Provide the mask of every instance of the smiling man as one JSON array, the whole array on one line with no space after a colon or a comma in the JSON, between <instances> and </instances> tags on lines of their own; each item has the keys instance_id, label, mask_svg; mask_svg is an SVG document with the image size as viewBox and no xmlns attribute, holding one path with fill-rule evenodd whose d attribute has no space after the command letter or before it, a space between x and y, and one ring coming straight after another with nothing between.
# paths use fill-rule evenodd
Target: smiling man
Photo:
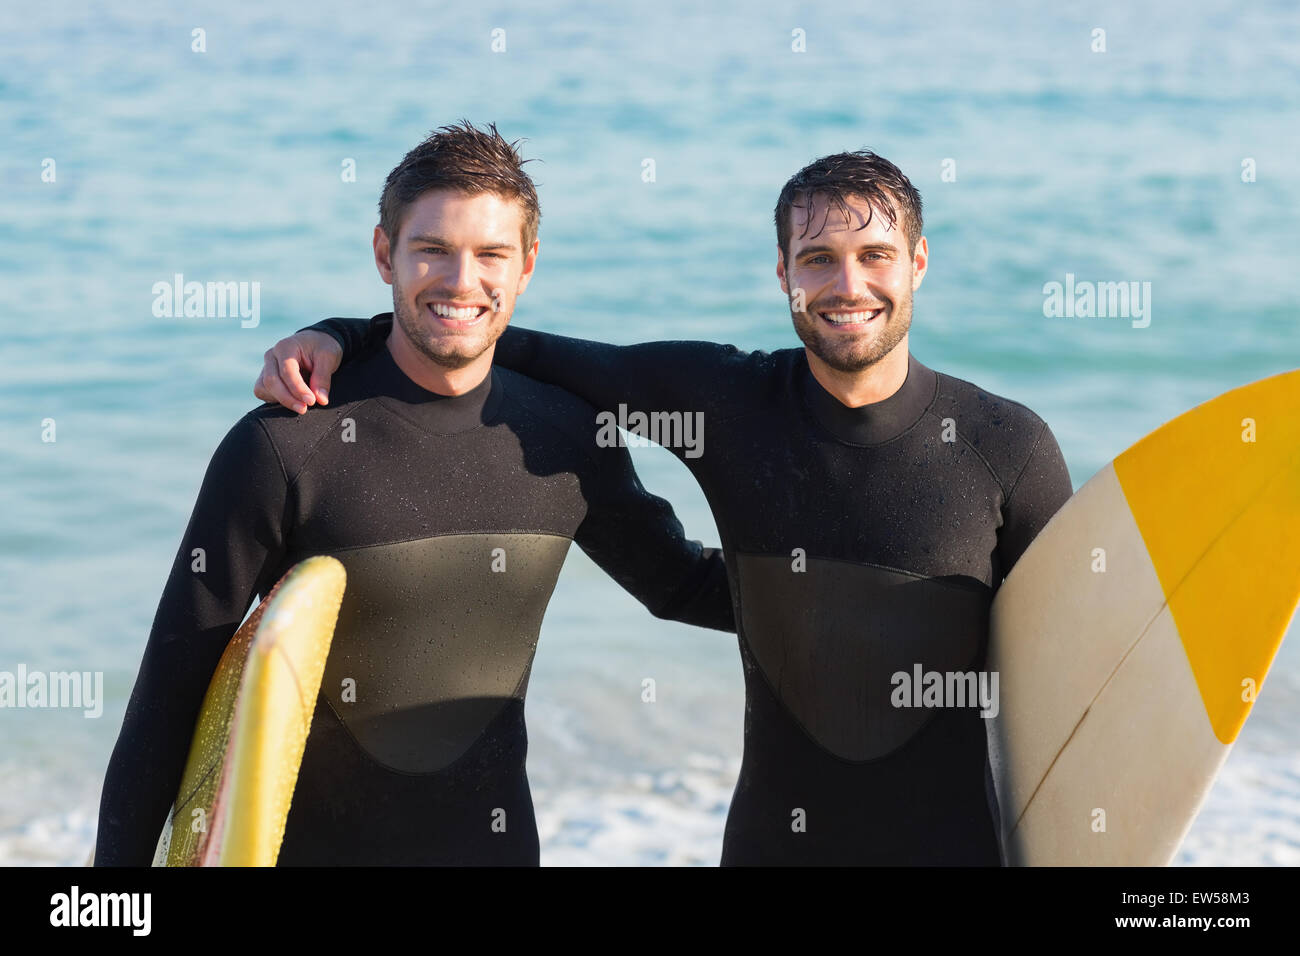
<instances>
[{"instance_id":1,"label":"smiling man","mask_svg":"<svg viewBox=\"0 0 1300 956\"><path fill-rule=\"evenodd\" d=\"M560 384L604 410L622 403L647 412L704 412L708 437L703 455L693 458L673 448L703 487L720 531L739 611L739 641L746 682L744 757L724 837L723 864L999 864L985 732L979 700L914 707L912 696L895 694L899 674L973 675L985 666L990 604L1006 573L1073 490L1060 450L1046 423L1024 406L927 367L908 351L914 295L929 264L919 194L896 165L862 150L825 157L800 170L782 189L776 207L777 275L803 348L749 353L707 342L662 342L620 347L512 328L501 338L495 360L542 380ZM274 348L256 388L259 396L304 408L319 398L284 359L301 356L318 385L327 381L345 346L349 358L392 325L383 314L370 321L331 319L304 333Z\"/></svg>"},{"instance_id":2,"label":"smiling man","mask_svg":"<svg viewBox=\"0 0 1300 956\"><path fill-rule=\"evenodd\" d=\"M251 411L232 428L214 455L166 586L104 784L95 857L96 865L148 865L179 782L203 694L222 653L252 602L304 557L328 553L343 562L348 580L279 855L279 864L537 864L540 849L525 769L524 698L542 617L572 540L658 616L724 630L735 629L722 556L685 539L670 506L641 488L624 448L598 448L592 439L594 410L570 394L493 365L494 347L535 269L539 212L535 190L512 143L467 125L443 128L409 153L387 179L373 240L375 264L392 289L397 322L334 378L333 403L300 417L273 405ZM191 564L198 548L206 553L206 569Z\"/></svg>"}]
</instances>

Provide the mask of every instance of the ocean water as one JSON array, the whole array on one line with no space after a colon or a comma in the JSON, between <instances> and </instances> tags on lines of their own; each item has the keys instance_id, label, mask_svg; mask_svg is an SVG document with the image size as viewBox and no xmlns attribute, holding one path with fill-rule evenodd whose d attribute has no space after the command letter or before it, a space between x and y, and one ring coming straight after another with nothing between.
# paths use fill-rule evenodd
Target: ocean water
<instances>
[{"instance_id":1,"label":"ocean water","mask_svg":"<svg viewBox=\"0 0 1300 956\"><path fill-rule=\"evenodd\" d=\"M106 702L97 720L72 710L0 712L0 864L78 863L92 846L99 789L164 578L213 447L248 407L262 352L277 338L326 315L369 315L392 307L370 255L376 201L386 172L430 129L466 117L525 139L543 208L539 272L515 313L517 323L613 341L702 337L765 349L797 345L774 273L773 205L782 182L815 156L867 146L901 165L924 196L931 266L917 300L911 348L926 363L1029 405L1053 425L1077 487L1125 447L1171 417L1230 388L1300 365L1294 278L1300 205L1300 16L1291 2L1201 3L806 5L762 0L723 11L676 0L624 9L584 2L414 7L408 4L52 3L0 6L0 302L5 370L0 387L0 668L103 671ZM530 766L546 864L715 864L740 754L744 689L734 637L654 621L574 549L547 617L529 694ZM1184 865L1300 863L1300 652L1292 633L1220 778L1176 860ZM155 318L151 286L179 272L188 279L260 282L261 320ZM1151 321L1045 318L1043 283L1078 280L1151 282ZM662 449L633 450L646 486L672 500L692 536L717 541L707 506L684 467ZM658 703L640 702L642 678L657 679ZM643 160L654 159L655 182L642 181ZM41 441L49 418L58 440Z\"/></svg>"}]
</instances>

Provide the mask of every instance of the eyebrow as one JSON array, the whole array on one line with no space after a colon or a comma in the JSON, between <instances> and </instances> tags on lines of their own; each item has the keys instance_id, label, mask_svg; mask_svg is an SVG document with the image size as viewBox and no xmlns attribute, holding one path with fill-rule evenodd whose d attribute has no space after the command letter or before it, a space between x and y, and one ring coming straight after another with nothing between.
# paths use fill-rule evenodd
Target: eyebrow
<instances>
[{"instance_id":1,"label":"eyebrow","mask_svg":"<svg viewBox=\"0 0 1300 956\"><path fill-rule=\"evenodd\" d=\"M898 252L898 248L889 243L872 243L857 247L857 252L865 251ZM803 248L798 252L798 256L802 257L807 255L829 253L833 254L838 251L826 245L816 245Z\"/></svg>"},{"instance_id":2,"label":"eyebrow","mask_svg":"<svg viewBox=\"0 0 1300 956\"><path fill-rule=\"evenodd\" d=\"M408 245L430 245L451 246L452 244L440 236L425 234L408 237ZM475 247L478 251L493 250L517 250L519 247L513 243L505 242L488 242Z\"/></svg>"}]
</instances>

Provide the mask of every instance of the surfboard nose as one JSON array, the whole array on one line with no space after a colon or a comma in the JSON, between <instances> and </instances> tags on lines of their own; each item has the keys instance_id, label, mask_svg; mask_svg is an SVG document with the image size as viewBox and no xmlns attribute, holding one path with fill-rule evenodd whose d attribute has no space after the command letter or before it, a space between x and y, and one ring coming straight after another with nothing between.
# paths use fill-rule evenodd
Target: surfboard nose
<instances>
[{"instance_id":1,"label":"surfboard nose","mask_svg":"<svg viewBox=\"0 0 1300 956\"><path fill-rule=\"evenodd\" d=\"M1216 737L1227 745L1236 739L1286 631L1300 595L1300 369L1237 388L1196 407L1147 436L1114 460L1115 471L1162 587Z\"/></svg>"},{"instance_id":2,"label":"surfboard nose","mask_svg":"<svg viewBox=\"0 0 1300 956\"><path fill-rule=\"evenodd\" d=\"M279 850L346 582L345 566L332 556L313 556L302 561L287 573L274 600L268 606L254 635L233 719L227 764L213 806L215 826L205 854L205 865L274 866Z\"/></svg>"},{"instance_id":3,"label":"surfboard nose","mask_svg":"<svg viewBox=\"0 0 1300 956\"><path fill-rule=\"evenodd\" d=\"M1250 711L1300 597L1300 370L1238 388L1187 412L1140 441L1091 478L1040 532L1002 585L991 610L989 667L1001 672L1001 713L989 722L989 754L1007 863L1035 865L1165 865L1173 858Z\"/></svg>"}]
</instances>

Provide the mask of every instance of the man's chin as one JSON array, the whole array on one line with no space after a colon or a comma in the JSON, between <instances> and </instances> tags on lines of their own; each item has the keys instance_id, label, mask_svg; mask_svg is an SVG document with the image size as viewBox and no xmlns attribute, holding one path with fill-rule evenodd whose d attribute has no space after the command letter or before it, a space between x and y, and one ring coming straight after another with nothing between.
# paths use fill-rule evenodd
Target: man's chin
<instances>
[{"instance_id":1,"label":"man's chin","mask_svg":"<svg viewBox=\"0 0 1300 956\"><path fill-rule=\"evenodd\" d=\"M843 373L852 374L864 371L877 364L892 352L905 337L907 329L906 325L901 328L902 334L895 335L896 330L887 324L868 338L839 332L825 333L815 324L822 320L816 319L811 322L796 322L796 331L808 350L830 368Z\"/></svg>"},{"instance_id":2,"label":"man's chin","mask_svg":"<svg viewBox=\"0 0 1300 956\"><path fill-rule=\"evenodd\" d=\"M828 367L837 371L850 374L860 372L877 363L884 356L877 356L870 354L846 354L834 351L813 351Z\"/></svg>"},{"instance_id":3,"label":"man's chin","mask_svg":"<svg viewBox=\"0 0 1300 956\"><path fill-rule=\"evenodd\" d=\"M463 368L478 360L486 349L471 354L460 352L439 352L431 350L422 352L425 356L440 367L450 370L455 370Z\"/></svg>"},{"instance_id":4,"label":"man's chin","mask_svg":"<svg viewBox=\"0 0 1300 956\"><path fill-rule=\"evenodd\" d=\"M841 372L850 373L859 372L875 364L883 357L874 343L860 345L842 342L830 342L818 336L812 344L805 340L805 344L810 346L810 351L831 368Z\"/></svg>"},{"instance_id":5,"label":"man's chin","mask_svg":"<svg viewBox=\"0 0 1300 956\"><path fill-rule=\"evenodd\" d=\"M453 370L465 367L476 361L493 346L499 336L493 335L487 336L459 334L428 334L427 332L413 339L418 350L427 358L442 368Z\"/></svg>"}]
</instances>

